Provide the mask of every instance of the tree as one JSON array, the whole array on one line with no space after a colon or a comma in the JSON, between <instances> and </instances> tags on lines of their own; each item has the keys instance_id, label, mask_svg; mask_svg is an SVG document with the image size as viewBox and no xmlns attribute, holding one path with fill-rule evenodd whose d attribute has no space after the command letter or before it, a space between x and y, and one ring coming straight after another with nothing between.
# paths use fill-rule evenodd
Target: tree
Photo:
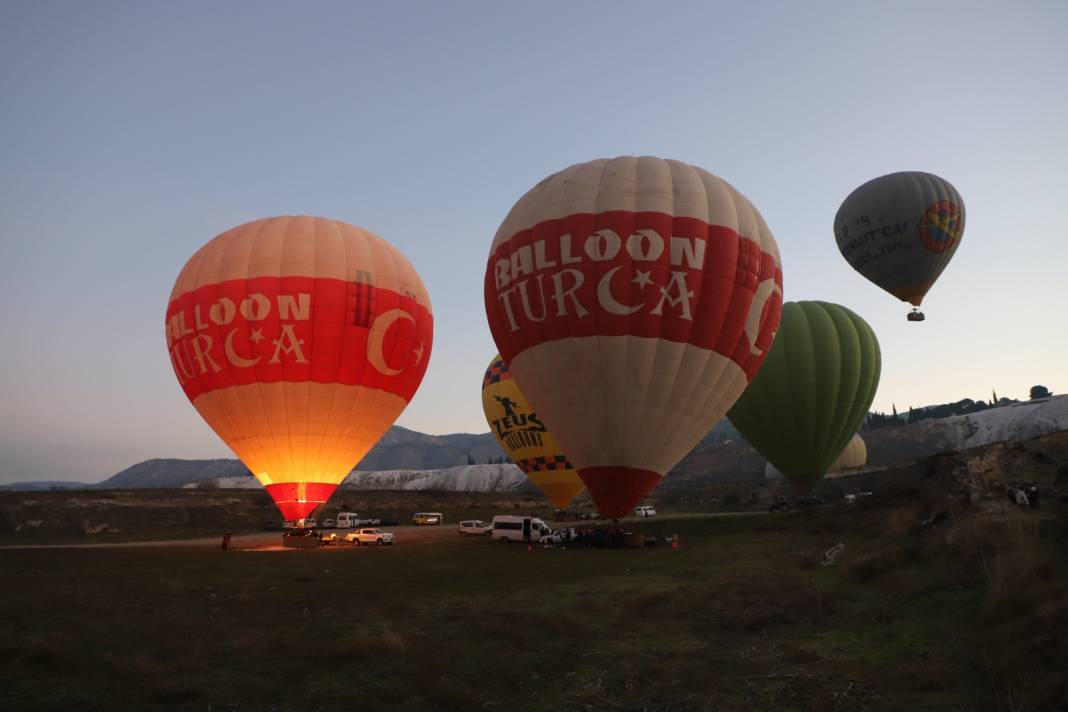
<instances>
[{"instance_id":1,"label":"tree","mask_svg":"<svg viewBox=\"0 0 1068 712\"><path fill-rule=\"evenodd\" d=\"M1047 398L1053 395L1052 394L1047 387L1040 385L1036 385L1030 388L1030 399Z\"/></svg>"},{"instance_id":2,"label":"tree","mask_svg":"<svg viewBox=\"0 0 1068 712\"><path fill-rule=\"evenodd\" d=\"M475 462L470 452L467 455L467 464L469 465L473 465L476 463Z\"/></svg>"}]
</instances>

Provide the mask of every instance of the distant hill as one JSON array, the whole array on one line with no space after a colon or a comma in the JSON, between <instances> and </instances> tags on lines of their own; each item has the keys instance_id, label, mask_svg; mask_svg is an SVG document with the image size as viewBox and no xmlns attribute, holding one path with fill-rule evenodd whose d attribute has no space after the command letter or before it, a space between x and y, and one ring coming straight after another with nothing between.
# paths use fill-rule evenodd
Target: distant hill
<instances>
[{"instance_id":1,"label":"distant hill","mask_svg":"<svg viewBox=\"0 0 1068 712\"><path fill-rule=\"evenodd\" d=\"M341 489L360 490L491 492L510 492L522 494L534 493L538 491L519 468L512 464L477 464L438 469L413 469L370 471L352 471L340 485ZM213 487L228 489L257 489L262 486L251 475L219 477L211 480L186 483L183 488Z\"/></svg>"},{"instance_id":2,"label":"distant hill","mask_svg":"<svg viewBox=\"0 0 1068 712\"><path fill-rule=\"evenodd\" d=\"M881 466L905 462L937 453L971 448L996 442L1026 440L1048 433L1068 430L1068 396L1055 396L1022 402L1002 400L998 406L981 406L970 400L912 410L914 423L906 423L907 415L879 421L880 427L862 432L867 444L870 465ZM427 435L394 425L358 465L359 471L346 480L345 486L388 489L433 489L465 491L509 491L524 481L515 467L494 465L469 469L469 464L486 465L506 456L490 433L474 434ZM7 490L169 488L199 485L226 487L259 486L239 459L194 460L156 459L141 462L97 484L65 482L19 483L0 487ZM673 469L661 488L757 481L762 478L765 461L726 419L713 428L700 444ZM939 418L927 416L932 412L950 413L962 411L966 414Z\"/></svg>"},{"instance_id":3,"label":"distant hill","mask_svg":"<svg viewBox=\"0 0 1068 712\"><path fill-rule=\"evenodd\" d=\"M90 483L71 481L31 481L29 482L17 482L4 485L0 485L0 490L15 491L36 491L69 490L90 489L98 487L99 483Z\"/></svg>"},{"instance_id":4,"label":"distant hill","mask_svg":"<svg viewBox=\"0 0 1068 712\"><path fill-rule=\"evenodd\" d=\"M230 459L192 460L170 459L153 459L136 464L99 483L95 487L105 489L168 488L180 487L191 482L199 482L224 477L242 477L251 475L241 460Z\"/></svg>"},{"instance_id":5,"label":"distant hill","mask_svg":"<svg viewBox=\"0 0 1068 712\"><path fill-rule=\"evenodd\" d=\"M394 425L357 466L363 471L392 470L439 470L468 465L471 460L478 465L508 458L490 433L470 434L428 435ZM246 479L258 487L247 468L238 459L187 460L173 459L149 459L136 464L98 483L66 482L22 482L0 486L0 490L110 489L173 488L208 482L223 481L220 486L234 486Z\"/></svg>"},{"instance_id":6,"label":"distant hill","mask_svg":"<svg viewBox=\"0 0 1068 712\"><path fill-rule=\"evenodd\" d=\"M508 458L491 433L477 434L462 433L437 436L424 434L394 425L360 462L358 466L361 471L415 469L440 469L469 464L486 464L502 458L507 462Z\"/></svg>"}]
</instances>

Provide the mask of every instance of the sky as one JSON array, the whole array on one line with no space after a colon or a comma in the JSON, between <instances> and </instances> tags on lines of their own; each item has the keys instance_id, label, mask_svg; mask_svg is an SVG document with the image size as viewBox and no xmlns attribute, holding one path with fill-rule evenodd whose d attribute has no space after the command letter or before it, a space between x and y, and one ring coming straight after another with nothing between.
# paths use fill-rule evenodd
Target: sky
<instances>
[{"instance_id":1,"label":"sky","mask_svg":"<svg viewBox=\"0 0 1068 712\"><path fill-rule=\"evenodd\" d=\"M655 155L696 164L731 182L759 208L780 246L787 300L818 299L844 304L869 321L880 339L884 368L873 408L885 410L991 395L1025 399L1032 384L1068 391L1068 252L1059 209L1068 192L1068 2L1040 2L411 2L0 2L0 482L51 479L97 481L143 459L228 457L230 452L194 411L177 384L165 347L163 316L174 279L188 258L214 235L250 220L284 213L332 217L370 229L400 248L424 278L433 303L436 336L426 379L397 424L426 433L487 432L479 396L482 372L496 351L486 320L481 285L494 231L517 199L542 178L573 163L619 155ZM968 225L956 255L925 301L926 323L906 323L907 307L854 272L839 254L831 228L835 211L852 189L873 177L900 170L926 170L950 179L965 199Z\"/></svg>"}]
</instances>

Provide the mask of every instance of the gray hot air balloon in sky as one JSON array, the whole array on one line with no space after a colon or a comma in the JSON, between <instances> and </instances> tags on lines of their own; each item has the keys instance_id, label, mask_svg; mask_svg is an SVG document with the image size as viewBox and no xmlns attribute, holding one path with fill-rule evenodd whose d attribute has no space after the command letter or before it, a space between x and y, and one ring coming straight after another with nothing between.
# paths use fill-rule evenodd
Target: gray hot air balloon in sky
<instances>
[{"instance_id":1,"label":"gray hot air balloon in sky","mask_svg":"<svg viewBox=\"0 0 1068 712\"><path fill-rule=\"evenodd\" d=\"M965 207L961 196L949 182L933 174L922 172L899 172L876 178L855 189L840 206L834 221L834 231L839 250L852 267L872 282L902 300L919 307L925 295L945 268L959 245L965 224ZM908 320L923 321L923 314L914 308Z\"/></svg>"}]
</instances>

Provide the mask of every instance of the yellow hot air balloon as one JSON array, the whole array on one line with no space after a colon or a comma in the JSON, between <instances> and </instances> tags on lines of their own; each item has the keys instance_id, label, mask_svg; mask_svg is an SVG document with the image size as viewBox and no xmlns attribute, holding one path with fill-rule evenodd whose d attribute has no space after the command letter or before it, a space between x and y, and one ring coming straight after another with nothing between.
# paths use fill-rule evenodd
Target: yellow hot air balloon
<instances>
[{"instance_id":1,"label":"yellow hot air balloon","mask_svg":"<svg viewBox=\"0 0 1068 712\"><path fill-rule=\"evenodd\" d=\"M301 521L325 503L333 491L406 407L425 374L432 343L432 316L428 294L417 272L401 253L378 235L336 220L301 216L269 218L241 225L214 238L191 257L176 280L166 313L167 347L179 384L201 415L266 488L286 520Z\"/></svg>"},{"instance_id":2,"label":"yellow hot air balloon","mask_svg":"<svg viewBox=\"0 0 1068 712\"><path fill-rule=\"evenodd\" d=\"M867 448L865 442L859 433L855 433L849 442L832 465L830 471L836 471L863 467L867 462Z\"/></svg>"},{"instance_id":3,"label":"yellow hot air balloon","mask_svg":"<svg viewBox=\"0 0 1068 712\"><path fill-rule=\"evenodd\" d=\"M493 434L512 460L545 495L556 508L563 509L585 488L582 480L524 397L499 353L491 362L483 378L482 397L485 416Z\"/></svg>"}]
</instances>

